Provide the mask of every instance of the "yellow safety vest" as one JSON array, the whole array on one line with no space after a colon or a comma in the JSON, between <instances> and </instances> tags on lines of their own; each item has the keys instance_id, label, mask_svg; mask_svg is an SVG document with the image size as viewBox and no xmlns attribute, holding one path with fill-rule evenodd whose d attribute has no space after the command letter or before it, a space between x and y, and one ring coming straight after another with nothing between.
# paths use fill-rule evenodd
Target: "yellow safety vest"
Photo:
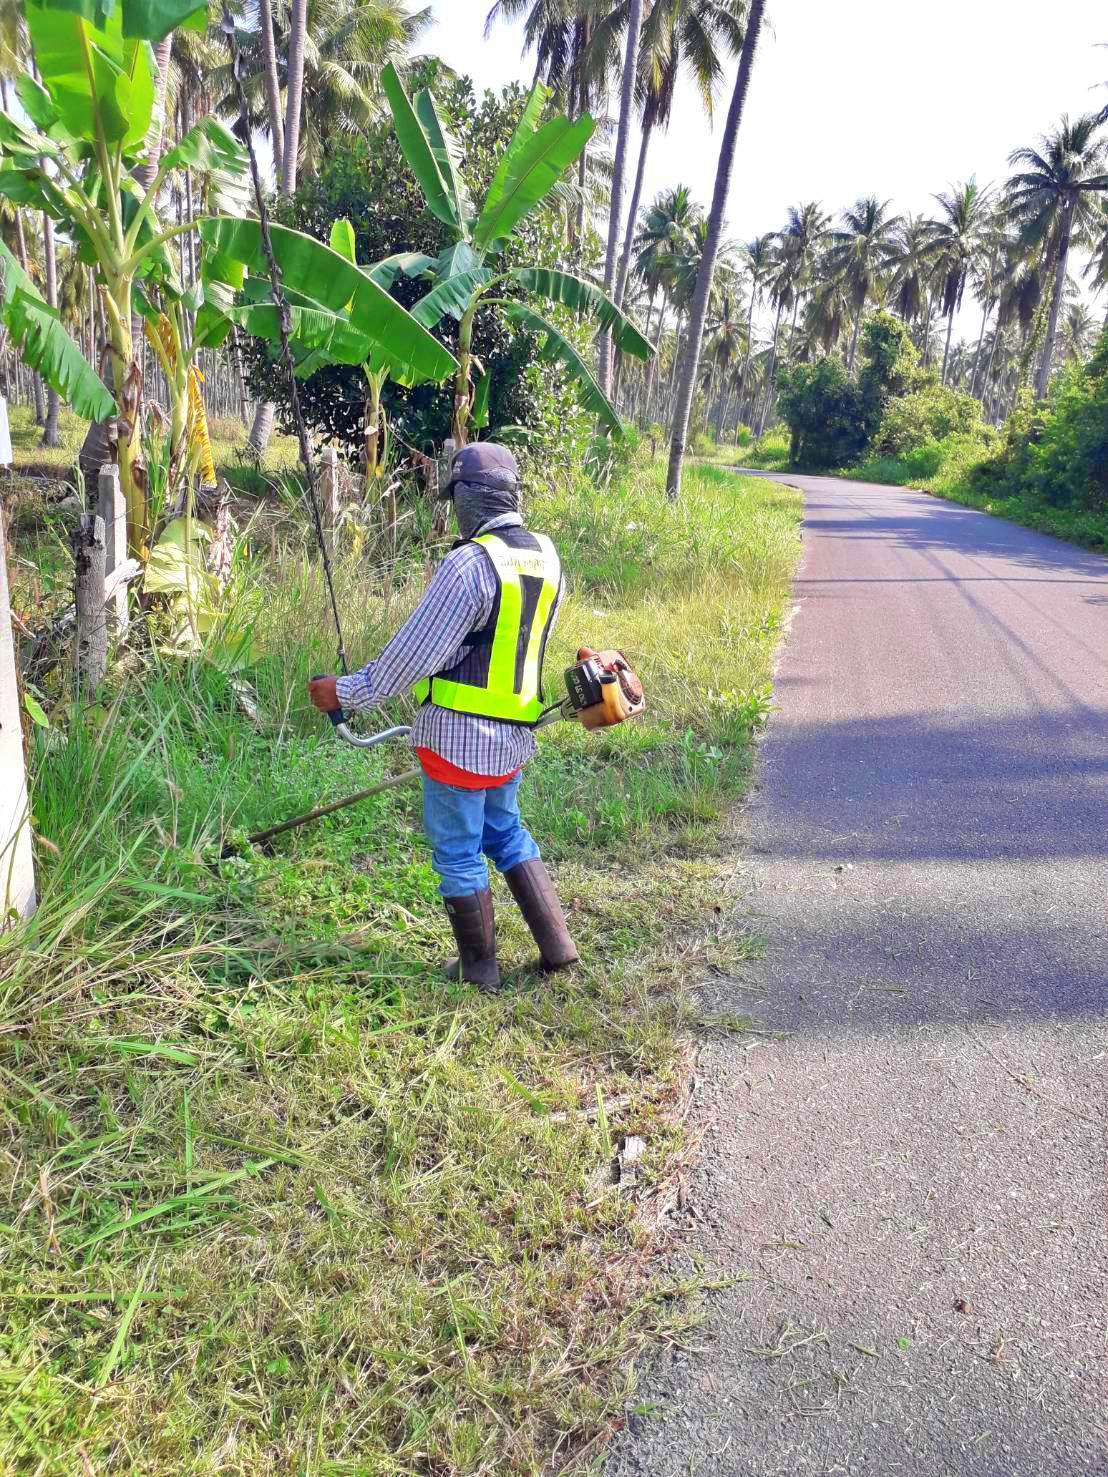
<instances>
[{"instance_id":1,"label":"yellow safety vest","mask_svg":"<svg viewBox=\"0 0 1108 1477\"><path fill-rule=\"evenodd\" d=\"M518 528L509 528L475 538L492 562L498 580L498 594L488 624L467 639L465 654L452 669L419 682L414 689L417 700L456 711L522 725L535 725L543 711L542 666L547 638L562 580L559 556L549 538Z\"/></svg>"}]
</instances>

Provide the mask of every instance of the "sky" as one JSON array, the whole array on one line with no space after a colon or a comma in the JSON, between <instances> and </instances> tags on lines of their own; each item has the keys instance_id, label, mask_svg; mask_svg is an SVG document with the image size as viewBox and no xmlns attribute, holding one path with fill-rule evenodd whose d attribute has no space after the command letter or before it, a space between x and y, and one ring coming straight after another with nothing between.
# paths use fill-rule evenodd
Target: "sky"
<instances>
[{"instance_id":1,"label":"sky","mask_svg":"<svg viewBox=\"0 0 1108 1477\"><path fill-rule=\"evenodd\" d=\"M1034 142L1066 112L1076 115L1108 104L1108 48L1108 4L1097 0L905 0L771 0L740 133L727 214L729 236L741 241L783 225L788 207L814 198L836 213L863 193L893 200L896 210L929 211L933 194L975 174L981 185L1004 180L1011 150ZM533 79L533 59L521 57L523 22L498 23L487 40L483 25L491 0L432 0L433 26L420 47L438 54L481 87ZM652 140L643 198L683 182L705 206L711 201L718 144L690 86L677 103L668 135ZM730 64L715 113L722 124L736 67ZM970 329L956 320L956 334Z\"/></svg>"}]
</instances>

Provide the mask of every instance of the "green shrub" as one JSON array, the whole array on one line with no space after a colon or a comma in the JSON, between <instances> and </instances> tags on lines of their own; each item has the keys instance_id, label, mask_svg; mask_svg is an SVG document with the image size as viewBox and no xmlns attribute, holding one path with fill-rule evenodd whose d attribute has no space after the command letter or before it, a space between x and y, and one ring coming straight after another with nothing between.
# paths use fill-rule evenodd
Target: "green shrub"
<instances>
[{"instance_id":1,"label":"green shrub","mask_svg":"<svg viewBox=\"0 0 1108 1477\"><path fill-rule=\"evenodd\" d=\"M868 440L868 422L862 389L852 381L839 359L825 358L815 363L782 370L779 379L778 410L790 431L790 462L798 467L831 468L846 466L862 455Z\"/></svg>"},{"instance_id":2,"label":"green shrub","mask_svg":"<svg viewBox=\"0 0 1108 1477\"><path fill-rule=\"evenodd\" d=\"M902 456L924 448L949 436L972 434L982 429L980 404L972 395L941 384L936 380L930 380L916 390L891 400L886 406L875 441L875 449L880 453Z\"/></svg>"}]
</instances>

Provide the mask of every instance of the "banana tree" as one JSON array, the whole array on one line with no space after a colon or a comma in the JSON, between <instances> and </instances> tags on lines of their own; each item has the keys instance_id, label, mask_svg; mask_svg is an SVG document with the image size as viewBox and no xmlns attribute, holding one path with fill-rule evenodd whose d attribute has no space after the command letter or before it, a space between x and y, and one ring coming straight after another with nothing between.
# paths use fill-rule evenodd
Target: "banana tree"
<instances>
[{"instance_id":1,"label":"banana tree","mask_svg":"<svg viewBox=\"0 0 1108 1477\"><path fill-rule=\"evenodd\" d=\"M39 76L22 75L15 86L28 122L0 115L0 196L44 212L75 245L80 260L92 268L107 325L110 391L57 323L50 326L6 258L3 318L23 356L79 415L99 421L115 414L120 481L127 503L128 541L133 555L148 555L153 529L142 443L143 382L133 337L133 314L142 313L159 325L151 341L168 380L171 403L166 465L171 477L183 475L187 461L184 446L195 388L185 314L197 306L182 286L171 244L191 223L163 226L158 214L159 194L174 171L190 168L217 209L244 208L246 158L233 136L215 118L206 118L159 158L148 186L139 184L149 136L160 137L161 128L150 129L159 102L153 46L177 27L204 28L207 3L174 0L28 0L26 18Z\"/></svg>"},{"instance_id":2,"label":"banana tree","mask_svg":"<svg viewBox=\"0 0 1108 1477\"><path fill-rule=\"evenodd\" d=\"M579 387L583 403L616 435L622 435L621 420L578 348L552 323L520 297L524 295L548 300L600 324L623 351L645 360L654 352L651 344L598 287L570 273L539 266L507 266L496 261L516 241L519 224L549 196L587 146L596 125L588 114L574 120L560 114L540 122L552 91L541 83L535 84L479 208L471 202L460 166L462 151L438 115L431 93L424 88L412 103L392 65L382 72L382 85L389 103L399 145L425 197L428 210L446 227L451 243L426 269L432 288L413 308L412 317L430 329L448 314L458 321L458 356L451 430L457 446L465 445L470 431L483 417L490 392L487 374L473 383L473 323L480 307L497 307L516 329L544 335L543 357L559 362Z\"/></svg>"},{"instance_id":3,"label":"banana tree","mask_svg":"<svg viewBox=\"0 0 1108 1477\"><path fill-rule=\"evenodd\" d=\"M440 383L457 371L457 359L390 295L388 289L399 274L415 275L424 272L432 259L416 253L400 253L372 267L360 268L355 261L353 228L347 220L333 224L330 246L283 225L270 227L273 252L282 276L282 291L288 305L290 346L297 376L304 378L329 363L361 366L367 382L366 419L367 491L371 491L382 463L379 453L382 390L389 377L407 387L426 382ZM206 302L197 320L197 334L206 343L217 344L234 325L274 346L279 340L279 320L257 222L227 217L201 220L198 230L204 243L203 274Z\"/></svg>"}]
</instances>

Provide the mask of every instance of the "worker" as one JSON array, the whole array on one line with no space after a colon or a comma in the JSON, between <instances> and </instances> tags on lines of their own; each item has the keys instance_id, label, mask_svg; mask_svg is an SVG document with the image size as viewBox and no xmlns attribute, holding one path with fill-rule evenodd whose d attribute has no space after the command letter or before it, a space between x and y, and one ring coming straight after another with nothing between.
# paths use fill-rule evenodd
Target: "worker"
<instances>
[{"instance_id":1,"label":"worker","mask_svg":"<svg viewBox=\"0 0 1108 1477\"><path fill-rule=\"evenodd\" d=\"M560 903L536 843L519 815L518 792L522 768L536 751L534 728L544 708L541 666L564 588L559 558L550 539L527 530L522 519L519 468L509 448L490 442L465 446L453 458L446 496L452 499L460 538L439 566L417 608L378 658L350 676L315 678L308 684L312 703L321 710L370 709L412 687L421 705L410 737L423 772L423 821L459 956L446 967L453 975L491 992L500 986L493 905L486 857L500 870L536 942L544 970L564 969L579 960Z\"/></svg>"}]
</instances>

